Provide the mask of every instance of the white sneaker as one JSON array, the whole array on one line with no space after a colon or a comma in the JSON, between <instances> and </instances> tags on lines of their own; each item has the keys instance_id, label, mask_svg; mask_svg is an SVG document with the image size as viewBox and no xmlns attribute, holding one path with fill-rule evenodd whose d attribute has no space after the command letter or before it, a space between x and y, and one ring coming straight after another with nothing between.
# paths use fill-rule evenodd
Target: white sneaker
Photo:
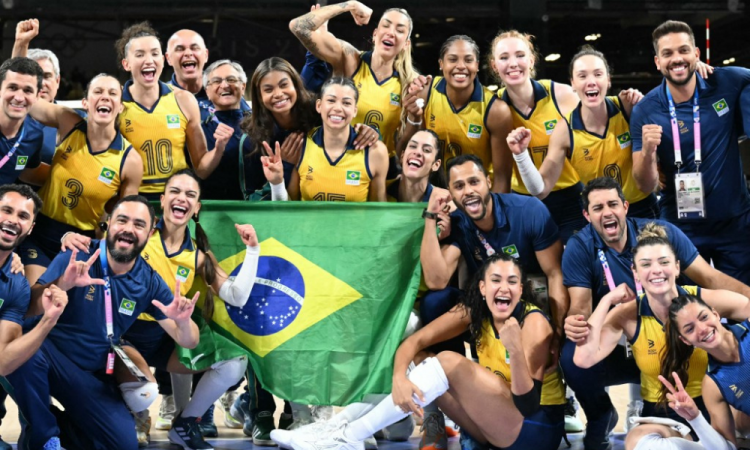
<instances>
[{"instance_id":1,"label":"white sneaker","mask_svg":"<svg viewBox=\"0 0 750 450\"><path fill-rule=\"evenodd\" d=\"M295 421L287 430L279 429L272 430L270 434L271 439L275 442L282 448L291 449L292 445L293 437L297 436L297 440L316 440L321 436L328 435L340 427L338 424L331 422L315 422L303 424L295 419ZM295 424L299 424L294 429Z\"/></svg>"},{"instance_id":2,"label":"white sneaker","mask_svg":"<svg viewBox=\"0 0 750 450\"><path fill-rule=\"evenodd\" d=\"M344 433L349 425L345 422L338 426L336 430L332 433L320 433L316 436L306 435L313 439L304 439L305 435L297 434L292 437L291 446L293 450L365 450L364 441L354 441L347 438Z\"/></svg>"},{"instance_id":3,"label":"white sneaker","mask_svg":"<svg viewBox=\"0 0 750 450\"><path fill-rule=\"evenodd\" d=\"M151 420L148 409L138 413L133 413L135 421L136 427L135 427L137 435L138 445L141 448L147 447L150 442L150 434Z\"/></svg>"},{"instance_id":4,"label":"white sneaker","mask_svg":"<svg viewBox=\"0 0 750 450\"><path fill-rule=\"evenodd\" d=\"M569 396L567 400L565 407L565 433L576 433L581 432L585 429L582 422L577 416L577 414L579 407L578 403L573 396Z\"/></svg>"},{"instance_id":5,"label":"white sneaker","mask_svg":"<svg viewBox=\"0 0 750 450\"><path fill-rule=\"evenodd\" d=\"M634 400L629 403L625 420L624 429L627 434L633 426L631 423L631 417L633 418L640 417L643 407L643 400Z\"/></svg>"},{"instance_id":6,"label":"white sneaker","mask_svg":"<svg viewBox=\"0 0 750 450\"><path fill-rule=\"evenodd\" d=\"M168 396L163 396L159 410L159 414L155 425L155 429L160 430L170 430L172 426L172 422L176 413L176 408L173 394Z\"/></svg>"},{"instance_id":7,"label":"white sneaker","mask_svg":"<svg viewBox=\"0 0 750 450\"><path fill-rule=\"evenodd\" d=\"M239 393L235 391L231 391L225 393L220 399L221 404L224 412L224 423L227 428L234 429L239 429L243 428L243 422L234 417L231 413L232 406L234 405L235 400L239 397Z\"/></svg>"}]
</instances>

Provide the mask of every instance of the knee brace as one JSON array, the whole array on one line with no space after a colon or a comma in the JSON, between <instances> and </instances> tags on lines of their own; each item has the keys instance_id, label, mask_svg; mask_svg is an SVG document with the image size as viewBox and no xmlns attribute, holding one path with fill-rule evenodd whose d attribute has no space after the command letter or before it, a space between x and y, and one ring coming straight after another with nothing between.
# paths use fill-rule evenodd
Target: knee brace
<instances>
[{"instance_id":1,"label":"knee brace","mask_svg":"<svg viewBox=\"0 0 750 450\"><path fill-rule=\"evenodd\" d=\"M409 374L409 379L422 391L425 401L423 402L419 399L414 399L420 406L424 406L432 402L443 394L448 390L449 386L447 377L439 361L436 357L431 357L426 359L412 370Z\"/></svg>"},{"instance_id":2,"label":"knee brace","mask_svg":"<svg viewBox=\"0 0 750 450\"><path fill-rule=\"evenodd\" d=\"M122 396L126 404L131 411L135 413L146 410L154 401L158 395L158 385L154 382L126 382L119 385Z\"/></svg>"}]
</instances>

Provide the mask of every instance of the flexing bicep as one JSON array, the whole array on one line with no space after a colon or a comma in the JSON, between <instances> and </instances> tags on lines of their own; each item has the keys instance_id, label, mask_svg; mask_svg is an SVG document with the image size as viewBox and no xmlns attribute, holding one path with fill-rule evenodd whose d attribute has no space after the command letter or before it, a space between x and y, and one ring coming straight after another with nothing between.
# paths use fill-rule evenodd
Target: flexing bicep
<instances>
[{"instance_id":1,"label":"flexing bicep","mask_svg":"<svg viewBox=\"0 0 750 450\"><path fill-rule=\"evenodd\" d=\"M119 197L123 198L130 195L138 194L143 175L143 164L141 156L135 150L131 148L126 157L123 167L122 180L119 192Z\"/></svg>"},{"instance_id":2,"label":"flexing bicep","mask_svg":"<svg viewBox=\"0 0 750 450\"><path fill-rule=\"evenodd\" d=\"M320 59L332 65L335 74L348 75L352 74L346 69L356 68L359 63L359 51L350 44L337 38L327 30L319 30L319 27L333 16L327 17L327 6L317 11L311 12L292 20L289 25L289 29L310 52Z\"/></svg>"}]
</instances>

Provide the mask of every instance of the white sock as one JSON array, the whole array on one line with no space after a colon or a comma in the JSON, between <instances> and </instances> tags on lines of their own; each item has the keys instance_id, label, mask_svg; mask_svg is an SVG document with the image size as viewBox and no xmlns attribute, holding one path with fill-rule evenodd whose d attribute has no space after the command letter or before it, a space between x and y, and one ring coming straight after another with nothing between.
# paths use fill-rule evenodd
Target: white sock
<instances>
[{"instance_id":1,"label":"white sock","mask_svg":"<svg viewBox=\"0 0 750 450\"><path fill-rule=\"evenodd\" d=\"M634 450L707 450L700 443L677 437L664 438L655 432L644 436L640 439L634 448Z\"/></svg>"},{"instance_id":2,"label":"white sock","mask_svg":"<svg viewBox=\"0 0 750 450\"><path fill-rule=\"evenodd\" d=\"M243 356L214 364L203 376L199 382L190 401L182 412L181 417L201 417L213 403L221 397L227 389L235 384L244 376L247 365L247 358Z\"/></svg>"},{"instance_id":3,"label":"white sock","mask_svg":"<svg viewBox=\"0 0 750 450\"><path fill-rule=\"evenodd\" d=\"M193 375L191 374L179 374L171 373L172 388L176 411L179 412L185 409L190 400Z\"/></svg>"},{"instance_id":4,"label":"white sock","mask_svg":"<svg viewBox=\"0 0 750 450\"><path fill-rule=\"evenodd\" d=\"M387 426L403 419L407 414L394 404L392 394L388 396L364 416L350 424L345 431L345 437L354 441L362 441ZM437 398L448 390L448 380L437 358L428 358L409 373L409 378L423 393L426 402L416 401L421 406L431 403Z\"/></svg>"},{"instance_id":5,"label":"white sock","mask_svg":"<svg viewBox=\"0 0 750 450\"><path fill-rule=\"evenodd\" d=\"M331 419L336 423L344 422L351 423L360 418L369 412L381 401L387 396L379 394L377 395L369 395L364 398L363 402L353 403L347 406Z\"/></svg>"}]
</instances>

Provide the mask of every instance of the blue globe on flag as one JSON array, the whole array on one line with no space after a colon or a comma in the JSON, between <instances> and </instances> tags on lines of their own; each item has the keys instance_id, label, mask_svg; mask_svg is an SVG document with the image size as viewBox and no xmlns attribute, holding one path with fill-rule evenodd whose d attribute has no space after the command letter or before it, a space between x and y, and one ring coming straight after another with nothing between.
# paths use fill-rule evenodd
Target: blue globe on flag
<instances>
[{"instance_id":1,"label":"blue globe on flag","mask_svg":"<svg viewBox=\"0 0 750 450\"><path fill-rule=\"evenodd\" d=\"M298 316L303 304L305 293L305 285L302 275L296 266L290 262L282 258L274 256L260 256L256 279L249 298L244 307L240 308L226 304L228 314L237 327L252 335L261 336L268 336L283 330L293 322ZM231 272L230 276L237 276L241 268L241 263Z\"/></svg>"}]
</instances>

